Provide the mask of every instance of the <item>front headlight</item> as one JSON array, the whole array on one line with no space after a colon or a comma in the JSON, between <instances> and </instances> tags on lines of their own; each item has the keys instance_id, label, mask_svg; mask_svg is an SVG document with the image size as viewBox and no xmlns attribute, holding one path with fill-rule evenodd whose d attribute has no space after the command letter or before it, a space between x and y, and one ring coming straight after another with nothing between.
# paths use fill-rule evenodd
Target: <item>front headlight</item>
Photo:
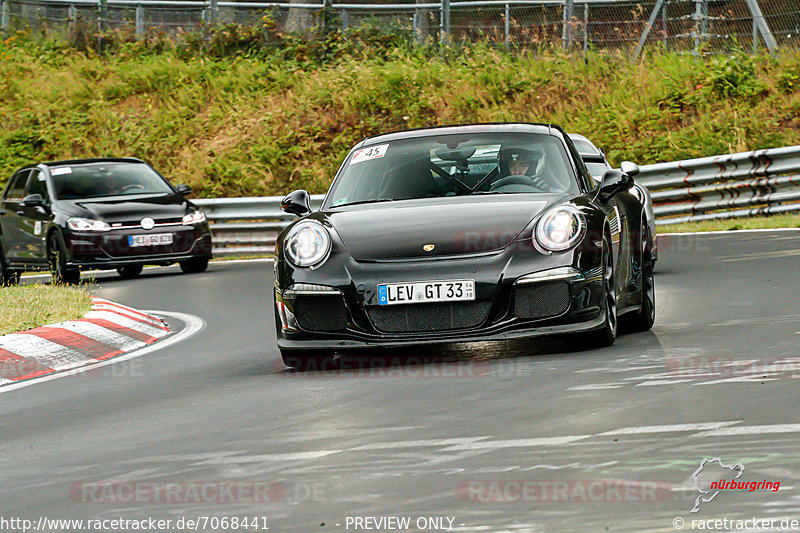
<instances>
[{"instance_id":1,"label":"front headlight","mask_svg":"<svg viewBox=\"0 0 800 533\"><path fill-rule=\"evenodd\" d=\"M67 220L67 225L70 230L78 232L102 232L109 231L111 228L109 224L103 221L83 218L74 217Z\"/></svg>"},{"instance_id":2,"label":"front headlight","mask_svg":"<svg viewBox=\"0 0 800 533\"><path fill-rule=\"evenodd\" d=\"M185 225L199 224L206 221L206 215L201 211L197 211L185 215L182 219L182 223Z\"/></svg>"},{"instance_id":3,"label":"front headlight","mask_svg":"<svg viewBox=\"0 0 800 533\"><path fill-rule=\"evenodd\" d=\"M284 245L285 252L289 261L299 267L309 267L318 265L325 261L329 254L331 246L331 239L326 229L319 223L308 220L296 224L285 238Z\"/></svg>"},{"instance_id":4,"label":"front headlight","mask_svg":"<svg viewBox=\"0 0 800 533\"><path fill-rule=\"evenodd\" d=\"M538 222L535 231L535 238L539 245L550 252L560 252L565 251L575 246L584 234L585 226L584 218L580 211L574 207L566 205L554 208L545 213Z\"/></svg>"}]
</instances>

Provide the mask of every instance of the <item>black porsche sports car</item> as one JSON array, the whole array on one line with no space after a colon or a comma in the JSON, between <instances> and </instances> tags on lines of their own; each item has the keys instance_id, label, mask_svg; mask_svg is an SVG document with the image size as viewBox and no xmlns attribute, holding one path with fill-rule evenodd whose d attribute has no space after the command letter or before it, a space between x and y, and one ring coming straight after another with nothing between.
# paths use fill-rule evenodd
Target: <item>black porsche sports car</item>
<instances>
[{"instance_id":1,"label":"black porsche sports car","mask_svg":"<svg viewBox=\"0 0 800 533\"><path fill-rule=\"evenodd\" d=\"M125 278L138 277L144 264L164 265L178 262L185 273L204 272L211 256L211 234L204 214L184 197L192 190L186 186L174 187L151 167L140 159L126 158L62 161L26 166L15 172L9 181L0 200L0 285L17 283L21 271L50 269L57 282L75 283L80 280L80 270L98 268L115 269Z\"/></svg>"},{"instance_id":2,"label":"black porsche sports car","mask_svg":"<svg viewBox=\"0 0 800 533\"><path fill-rule=\"evenodd\" d=\"M392 133L364 140L352 149L335 177L319 211L311 212L308 193L300 189L283 198L283 210L300 216L277 237L275 269L275 310L278 345L287 367L319 367L336 352L353 348L496 340L559 334L605 347L616 341L618 318L624 315L633 330L650 330L656 317L651 253L652 239L641 203L630 192L633 179L621 170L607 169L600 185L594 181L565 131L554 125L521 123L450 126Z\"/></svg>"}]
</instances>

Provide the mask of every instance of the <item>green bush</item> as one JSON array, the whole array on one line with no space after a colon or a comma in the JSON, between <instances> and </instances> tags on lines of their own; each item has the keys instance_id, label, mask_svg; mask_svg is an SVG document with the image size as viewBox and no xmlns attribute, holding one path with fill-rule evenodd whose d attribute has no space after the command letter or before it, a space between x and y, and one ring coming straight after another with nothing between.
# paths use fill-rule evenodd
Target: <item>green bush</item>
<instances>
[{"instance_id":1,"label":"green bush","mask_svg":"<svg viewBox=\"0 0 800 533\"><path fill-rule=\"evenodd\" d=\"M146 159L174 182L191 184L198 196L280 195L298 187L324 192L349 148L367 136L400 129L469 122L516 121L553 122L592 138L616 164L626 158L643 164L800 143L800 92L789 76L800 71L800 52L784 50L779 58L735 56L709 58L655 52L633 65L624 53L592 52L587 60L555 51L513 52L485 43L439 50L426 46L414 47L406 37L386 33L367 25L344 32L321 33L312 39L277 33L268 16L260 28L221 27L209 31L205 39L188 33L170 38L154 34L141 41L129 40L125 33L103 35L104 49L98 50L96 35L85 40L84 51L60 39L15 35L0 43L0 183L17 167L30 161L102 156L134 156Z\"/></svg>"}]
</instances>

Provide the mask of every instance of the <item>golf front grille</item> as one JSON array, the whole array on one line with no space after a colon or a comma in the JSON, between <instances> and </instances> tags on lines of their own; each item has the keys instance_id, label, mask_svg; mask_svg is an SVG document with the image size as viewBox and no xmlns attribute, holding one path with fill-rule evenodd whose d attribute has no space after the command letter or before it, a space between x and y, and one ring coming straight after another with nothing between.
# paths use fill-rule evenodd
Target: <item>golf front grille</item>
<instances>
[{"instance_id":1,"label":"golf front grille","mask_svg":"<svg viewBox=\"0 0 800 533\"><path fill-rule=\"evenodd\" d=\"M405 333L439 331L476 327L480 325L487 319L491 305L490 301L474 301L472 302L448 302L385 306L368 308L367 313L372 323L377 330L389 333Z\"/></svg>"},{"instance_id":2,"label":"golf front grille","mask_svg":"<svg viewBox=\"0 0 800 533\"><path fill-rule=\"evenodd\" d=\"M347 315L342 295L322 296L298 296L293 304L294 312L297 322L302 329L309 331L337 331L345 329L347 325Z\"/></svg>"},{"instance_id":3,"label":"golf front grille","mask_svg":"<svg viewBox=\"0 0 800 533\"><path fill-rule=\"evenodd\" d=\"M514 312L517 317L527 319L536 319L557 316L566 312L570 304L570 295L568 282L546 282L517 285L515 289Z\"/></svg>"}]
</instances>

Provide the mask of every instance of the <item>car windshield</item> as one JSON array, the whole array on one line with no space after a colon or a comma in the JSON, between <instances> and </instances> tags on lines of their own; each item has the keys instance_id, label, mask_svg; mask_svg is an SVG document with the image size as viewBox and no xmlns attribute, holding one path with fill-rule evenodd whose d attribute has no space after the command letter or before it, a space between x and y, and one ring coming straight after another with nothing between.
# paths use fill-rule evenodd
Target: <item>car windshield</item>
<instances>
[{"instance_id":1,"label":"car windshield","mask_svg":"<svg viewBox=\"0 0 800 533\"><path fill-rule=\"evenodd\" d=\"M564 144L555 136L539 134L500 133L454 134L408 139L370 146L356 151L351 154L340 176L329 193L326 207L336 207L353 204L483 194L539 193L543 194L579 192L578 186Z\"/></svg>"},{"instance_id":2,"label":"car windshield","mask_svg":"<svg viewBox=\"0 0 800 533\"><path fill-rule=\"evenodd\" d=\"M117 162L103 162L71 166L67 165L54 167L51 170L57 198L63 200L146 194L164 194L173 192L170 186L148 165L141 163Z\"/></svg>"}]
</instances>

